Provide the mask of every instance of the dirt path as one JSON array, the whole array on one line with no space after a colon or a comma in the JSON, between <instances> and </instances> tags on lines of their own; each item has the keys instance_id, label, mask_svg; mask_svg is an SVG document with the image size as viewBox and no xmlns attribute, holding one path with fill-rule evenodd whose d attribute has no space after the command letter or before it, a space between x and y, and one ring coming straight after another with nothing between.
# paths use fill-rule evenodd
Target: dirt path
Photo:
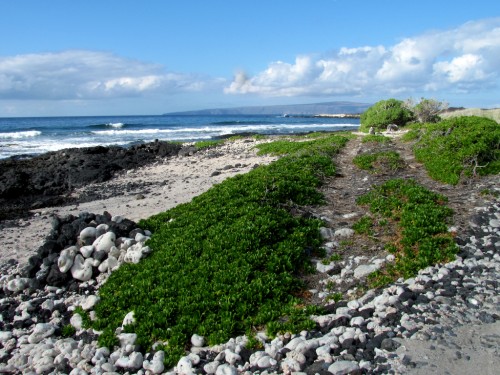
<instances>
[{"instance_id":1,"label":"dirt path","mask_svg":"<svg viewBox=\"0 0 500 375\"><path fill-rule=\"evenodd\" d=\"M393 138L389 144L378 144L370 142L363 143L361 135L352 139L335 159L338 174L326 182L322 189L328 203L315 214L325 219L333 230L351 226L368 211L356 204L356 198L368 191L373 186L394 178L414 179L429 190L442 194L448 198L448 206L455 211L450 225L457 234L464 233L470 225L471 218L476 211L476 207L484 206L493 197L484 193L500 185L500 175L472 179L453 186L434 181L427 174L423 166L415 160L412 150L413 143L404 142L398 137ZM498 350L493 350L500 336L500 327L498 323L487 325L472 324L458 327L447 333L445 344L437 344L431 341L403 340L399 352L408 354L417 364L416 368L404 368L409 374L469 374L478 369L485 374L493 374L499 365ZM348 245L344 246L342 256L363 255L371 257L375 255L382 257L387 255L383 249L384 235L380 233L371 237L356 235L349 240ZM394 150L400 155L402 162L399 169L392 169L382 163L377 166L377 172L362 170L353 164L353 158L360 154ZM354 285L343 285L342 294ZM491 340L496 340L492 345Z\"/></svg>"},{"instance_id":2,"label":"dirt path","mask_svg":"<svg viewBox=\"0 0 500 375\"><path fill-rule=\"evenodd\" d=\"M390 179L398 178L413 179L428 189L441 194L448 198L448 206L452 208L454 212L452 224L456 232L465 231L469 224L469 220L476 207L484 205L491 197L483 193L500 185L500 175L469 179L454 186L435 181L430 178L422 164L416 161L412 150L413 142L403 142L399 136L393 137L390 143L385 144L370 142L363 142L363 136L358 136L351 140L335 159L336 171L336 176L328 179L321 189L328 203L316 213L326 219L332 229L337 229L343 227L349 227L368 211L356 204L356 200L359 196L367 192L374 185L379 185ZM372 153L381 151L396 151L400 156L402 163L398 169L393 169L383 163L376 164L376 171L368 171L358 168L353 162L353 158L360 154ZM362 252L362 248L366 248L367 244L363 243L351 248L355 253Z\"/></svg>"}]
</instances>

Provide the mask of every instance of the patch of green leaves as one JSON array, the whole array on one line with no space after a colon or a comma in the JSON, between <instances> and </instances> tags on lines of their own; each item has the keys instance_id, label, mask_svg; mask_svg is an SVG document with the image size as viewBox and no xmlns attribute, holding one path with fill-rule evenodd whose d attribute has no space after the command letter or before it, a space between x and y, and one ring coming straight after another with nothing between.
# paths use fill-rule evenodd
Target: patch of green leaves
<instances>
[{"instance_id":1,"label":"patch of green leaves","mask_svg":"<svg viewBox=\"0 0 500 375\"><path fill-rule=\"evenodd\" d=\"M372 218L368 216L364 216L355 223L354 223L352 227L354 231L358 234L371 235L373 235L373 227L374 223Z\"/></svg>"},{"instance_id":2,"label":"patch of green leaves","mask_svg":"<svg viewBox=\"0 0 500 375\"><path fill-rule=\"evenodd\" d=\"M483 196L491 196L495 198L496 198L500 197L500 192L495 190L488 189L484 189L480 191L480 194Z\"/></svg>"},{"instance_id":3,"label":"patch of green leaves","mask_svg":"<svg viewBox=\"0 0 500 375\"><path fill-rule=\"evenodd\" d=\"M458 249L452 236L447 230L446 220L452 215L452 210L445 206L446 198L430 191L419 185L413 180L394 179L374 188L368 193L358 198L357 203L361 205L367 205L373 214L390 219L398 224L398 229L395 241L386 246L396 257L395 263L387 266L385 270L379 272L372 276L373 286L379 286L390 280L394 280L400 277L412 277L421 269L434 264L451 260Z\"/></svg>"},{"instance_id":4,"label":"patch of green leaves","mask_svg":"<svg viewBox=\"0 0 500 375\"><path fill-rule=\"evenodd\" d=\"M71 337L75 335L76 331L75 327L74 327L70 324L66 324L68 325L64 325L61 330L61 336L67 338L67 337Z\"/></svg>"},{"instance_id":5,"label":"patch of green leaves","mask_svg":"<svg viewBox=\"0 0 500 375\"><path fill-rule=\"evenodd\" d=\"M379 152L369 153L358 155L353 158L353 162L358 168L369 171L373 173L377 173L381 171L386 170L394 171L402 167L402 160L397 152L393 151L381 151Z\"/></svg>"},{"instance_id":6,"label":"patch of green leaves","mask_svg":"<svg viewBox=\"0 0 500 375\"><path fill-rule=\"evenodd\" d=\"M82 327L85 328L90 328L92 324L92 321L88 312L84 310L81 306L77 306L75 309L74 313L80 315L82 319Z\"/></svg>"},{"instance_id":7,"label":"patch of green leaves","mask_svg":"<svg viewBox=\"0 0 500 375\"><path fill-rule=\"evenodd\" d=\"M280 155L295 155L299 156L303 154L315 154L332 155L338 151L347 141L346 137L335 135L330 135L326 136L323 136L313 140L297 141L279 140L269 143L262 144L257 146L259 150L258 154L261 155L265 154Z\"/></svg>"},{"instance_id":8,"label":"patch of green leaves","mask_svg":"<svg viewBox=\"0 0 500 375\"><path fill-rule=\"evenodd\" d=\"M199 150L216 147L217 146L224 143L226 141L224 140L208 140L204 141L199 141L194 144L195 147Z\"/></svg>"},{"instance_id":9,"label":"patch of green leaves","mask_svg":"<svg viewBox=\"0 0 500 375\"><path fill-rule=\"evenodd\" d=\"M500 125L494 121L486 118L470 116L471 117L458 117L443 121L437 124L427 124L421 131L420 139L414 146L414 152L417 160L423 163L429 174L433 179L454 185L458 184L461 179L477 175L495 174L500 173Z\"/></svg>"},{"instance_id":10,"label":"patch of green leaves","mask_svg":"<svg viewBox=\"0 0 500 375\"><path fill-rule=\"evenodd\" d=\"M333 301L336 303L342 300L343 298L343 294L340 292L337 292L330 294L324 299L327 301Z\"/></svg>"},{"instance_id":11,"label":"patch of green leaves","mask_svg":"<svg viewBox=\"0 0 500 375\"><path fill-rule=\"evenodd\" d=\"M321 184L323 176L332 176L335 171L331 158L348 141L345 137L331 136L319 140L304 142L297 148L279 141L277 145L268 146L267 151L285 148L288 155L267 166L261 166L246 174L227 179L191 201L139 222L143 228L151 230L153 234L148 244L154 252L138 264L125 264L112 274L100 289L100 300L95 309L97 317L94 328L104 331L98 340L101 345L112 347L116 342L114 332L128 312L133 311L137 323L125 328L138 334L137 344L147 350L155 341L165 342L166 364L172 366L183 353L191 335L195 333L206 337L210 345L227 341L231 337L265 325L271 335L284 331L295 331L311 328L314 324L309 318L312 307L301 307L297 296L303 287L296 276L308 268L308 255L320 249L321 239L319 232L321 221L291 215L289 209L297 205L314 205L324 201L317 189Z\"/></svg>"}]
</instances>

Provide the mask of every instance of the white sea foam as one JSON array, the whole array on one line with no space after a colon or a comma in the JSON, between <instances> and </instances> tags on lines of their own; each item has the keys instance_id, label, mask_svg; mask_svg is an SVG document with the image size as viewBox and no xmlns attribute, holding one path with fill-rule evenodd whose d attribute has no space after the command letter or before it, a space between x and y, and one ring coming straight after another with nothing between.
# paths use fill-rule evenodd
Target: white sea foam
<instances>
[{"instance_id":1,"label":"white sea foam","mask_svg":"<svg viewBox=\"0 0 500 375\"><path fill-rule=\"evenodd\" d=\"M124 123L119 122L117 123L109 123L105 125L113 128L122 128L124 125Z\"/></svg>"},{"instance_id":2,"label":"white sea foam","mask_svg":"<svg viewBox=\"0 0 500 375\"><path fill-rule=\"evenodd\" d=\"M140 130L110 130L94 131L90 132L95 135L107 135L111 136L130 135L153 134L166 133L170 133L173 131L169 129L142 129Z\"/></svg>"},{"instance_id":3,"label":"white sea foam","mask_svg":"<svg viewBox=\"0 0 500 375\"><path fill-rule=\"evenodd\" d=\"M31 131L10 132L4 133L0 133L0 139L15 139L30 138L38 136L42 134L42 132L34 130L29 130Z\"/></svg>"},{"instance_id":4,"label":"white sea foam","mask_svg":"<svg viewBox=\"0 0 500 375\"><path fill-rule=\"evenodd\" d=\"M160 134L190 133L192 134L201 133L224 134L232 134L240 132L266 131L282 129L286 132L288 130L306 130L310 128L336 128L350 126L357 126L357 124L329 124L310 124L306 125L302 124L263 124L241 125L217 126L188 127L164 129L152 128L148 129L104 130L92 131L92 134L100 136L121 136L134 135L139 136L143 135Z\"/></svg>"}]
</instances>

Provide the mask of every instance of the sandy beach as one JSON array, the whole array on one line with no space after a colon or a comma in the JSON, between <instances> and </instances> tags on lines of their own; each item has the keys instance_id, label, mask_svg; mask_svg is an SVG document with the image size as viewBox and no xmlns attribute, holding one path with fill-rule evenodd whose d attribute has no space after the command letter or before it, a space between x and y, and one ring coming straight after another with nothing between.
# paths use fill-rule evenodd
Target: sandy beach
<instances>
[{"instance_id":1,"label":"sandy beach","mask_svg":"<svg viewBox=\"0 0 500 375\"><path fill-rule=\"evenodd\" d=\"M225 143L215 149L205 149L187 155L161 158L153 163L139 168L120 172L113 178L106 182L92 184L74 191L71 196L75 198L90 196L99 196L103 199L92 200L88 202L33 210L34 217L6 221L0 224L0 240L2 244L0 255L0 265L10 259L14 259L23 265L43 242L51 227L51 217L55 214L62 216L71 214L76 216L81 212L102 213L106 211L113 215L119 215L134 221L138 221L171 208L179 204L188 202L194 197L204 192L214 185L230 177L250 171L257 165L268 164L277 157L257 156L256 144L268 140L256 141L252 138L248 138Z\"/></svg>"}]
</instances>

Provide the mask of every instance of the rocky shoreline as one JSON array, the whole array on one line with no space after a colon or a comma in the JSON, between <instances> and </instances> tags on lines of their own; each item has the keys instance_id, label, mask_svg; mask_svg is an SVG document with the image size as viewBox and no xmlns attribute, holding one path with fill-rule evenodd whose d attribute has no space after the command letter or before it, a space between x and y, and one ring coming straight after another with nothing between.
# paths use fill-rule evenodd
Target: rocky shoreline
<instances>
[{"instance_id":1,"label":"rocky shoreline","mask_svg":"<svg viewBox=\"0 0 500 375\"><path fill-rule=\"evenodd\" d=\"M67 149L48 153L30 158L6 159L0 160L0 204L2 208L0 215L0 220L26 217L32 209L76 202L69 197L72 190L94 183L99 183L109 180L118 172L144 166L151 163L160 158L177 155L183 147L179 144L158 141L151 143L136 145L129 148L125 148L116 146Z\"/></svg>"},{"instance_id":2,"label":"rocky shoreline","mask_svg":"<svg viewBox=\"0 0 500 375\"><path fill-rule=\"evenodd\" d=\"M327 304L328 315L313 317L317 324L316 329L293 335L281 335L271 340L262 332L256 334L262 349L252 351L246 348L247 337L241 336L214 347L206 347L204 338L196 335L191 338L191 348L173 370L164 368L162 360L164 354L161 350L145 353L135 343L135 334L120 333L120 346L113 348L98 348L97 333L83 327L82 317L74 311L81 308L92 318L93 308L98 299L98 288L115 268L126 262L138 262L151 251L144 243L149 234L138 229L133 221L119 215L86 213L59 215L50 215L51 232L29 261L21 264L11 260L1 266L0 288L0 373L51 374L188 374L197 373L220 374L253 373L266 374L277 373L334 374L441 373L466 374L479 370L485 374L494 374L499 364L500 330L500 302L497 276L500 270L500 200L495 198L475 208L475 213L468 219L468 229L457 232L457 242L461 250L454 262L423 269L414 279L400 280L384 289L367 291L361 295L352 295L350 299ZM320 275L325 281L334 278L336 283L362 281L367 274L364 270L375 268L392 259L379 256L368 257L352 255L328 268L319 260L315 261ZM344 228L324 229L322 233L326 246L353 234ZM462 328L475 335L459 345L453 333ZM326 282L319 282L318 289L309 291L318 297L330 294ZM443 357L433 362L431 353L438 353ZM244 155L243 149L236 148L236 155Z\"/></svg>"}]
</instances>

